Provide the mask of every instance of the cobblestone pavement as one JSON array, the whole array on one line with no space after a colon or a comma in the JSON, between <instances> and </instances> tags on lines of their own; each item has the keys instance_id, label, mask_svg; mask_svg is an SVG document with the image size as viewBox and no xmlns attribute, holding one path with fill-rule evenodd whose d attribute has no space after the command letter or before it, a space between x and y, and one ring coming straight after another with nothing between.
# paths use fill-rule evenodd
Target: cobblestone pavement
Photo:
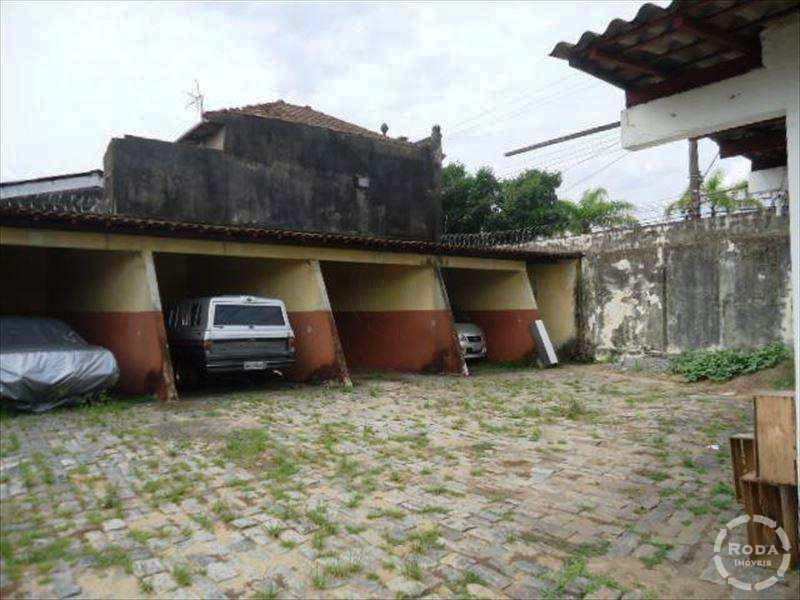
<instances>
[{"instance_id":1,"label":"cobblestone pavement","mask_svg":"<svg viewBox=\"0 0 800 600\"><path fill-rule=\"evenodd\" d=\"M750 427L750 406L744 399L696 392L690 386L616 372L597 364L544 371L482 368L471 378L424 376L364 376L354 388L297 386L277 382L260 389L218 390L171 405L120 402L35 416L4 414L2 422L2 550L0 585L3 597L357 598L436 597L731 597L734 590L721 582L710 562L717 530L741 511L732 496L726 435ZM797 595L796 573L767 592L769 597Z\"/></svg>"}]
</instances>

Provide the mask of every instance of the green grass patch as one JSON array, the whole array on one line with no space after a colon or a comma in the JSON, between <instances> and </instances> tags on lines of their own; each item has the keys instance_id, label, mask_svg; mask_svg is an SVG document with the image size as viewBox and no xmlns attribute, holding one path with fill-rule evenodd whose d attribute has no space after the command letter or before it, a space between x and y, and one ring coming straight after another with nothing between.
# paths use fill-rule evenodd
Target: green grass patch
<instances>
[{"instance_id":1,"label":"green grass patch","mask_svg":"<svg viewBox=\"0 0 800 600\"><path fill-rule=\"evenodd\" d=\"M262 429L241 429L231 433L226 437L225 446L223 453L224 457L230 460L243 463L253 463L265 453L268 447L268 435L266 431Z\"/></svg>"}]
</instances>

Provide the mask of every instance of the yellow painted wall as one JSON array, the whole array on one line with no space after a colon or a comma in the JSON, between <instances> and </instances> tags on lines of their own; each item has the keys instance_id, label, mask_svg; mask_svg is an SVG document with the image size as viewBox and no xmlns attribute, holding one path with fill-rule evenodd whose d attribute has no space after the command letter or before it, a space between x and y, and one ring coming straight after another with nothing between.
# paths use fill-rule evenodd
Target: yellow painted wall
<instances>
[{"instance_id":1,"label":"yellow painted wall","mask_svg":"<svg viewBox=\"0 0 800 600\"><path fill-rule=\"evenodd\" d=\"M0 226L0 244L65 248L98 249L128 251L150 251L154 253L194 254L340 262L419 266L437 264L447 267L482 270L525 271L524 261L452 256L436 256L421 254L403 253L293 245L211 241L150 236L142 236L65 231Z\"/></svg>"},{"instance_id":2,"label":"yellow painted wall","mask_svg":"<svg viewBox=\"0 0 800 600\"><path fill-rule=\"evenodd\" d=\"M577 338L576 307L576 289L580 264L578 259L561 260L556 263L529 265L528 272L539 306L540 315L545 324L554 347L558 347Z\"/></svg>"},{"instance_id":3,"label":"yellow painted wall","mask_svg":"<svg viewBox=\"0 0 800 600\"><path fill-rule=\"evenodd\" d=\"M279 260L222 256L205 256L162 253L154 257L162 304L167 305L179 300L190 297L230 294L256 295L277 298L283 300L289 311L312 311L328 309L327 297L319 276L319 264L315 261Z\"/></svg>"},{"instance_id":4,"label":"yellow painted wall","mask_svg":"<svg viewBox=\"0 0 800 600\"><path fill-rule=\"evenodd\" d=\"M150 297L145 264L142 254L137 252L112 252L9 246L3 246L0 252L0 274L3 285L0 302L3 314L43 314L64 311L119 311L132 312L153 310L154 306Z\"/></svg>"},{"instance_id":5,"label":"yellow painted wall","mask_svg":"<svg viewBox=\"0 0 800 600\"><path fill-rule=\"evenodd\" d=\"M486 310L517 310L538 308L526 271L498 271L448 268L442 270L451 306L457 311Z\"/></svg>"},{"instance_id":6,"label":"yellow painted wall","mask_svg":"<svg viewBox=\"0 0 800 600\"><path fill-rule=\"evenodd\" d=\"M433 266L408 267L395 265L373 265L325 262L321 266L333 311L391 311L414 310L444 310L447 306L437 275Z\"/></svg>"},{"instance_id":7,"label":"yellow painted wall","mask_svg":"<svg viewBox=\"0 0 800 600\"><path fill-rule=\"evenodd\" d=\"M124 312L150 311L155 309L149 291L146 267L142 254L137 252L94 252L67 250L51 253L50 266L50 294L51 302L60 305L66 310Z\"/></svg>"},{"instance_id":8,"label":"yellow painted wall","mask_svg":"<svg viewBox=\"0 0 800 600\"><path fill-rule=\"evenodd\" d=\"M48 250L43 248L10 246L3 246L0 250L0 280L2 284L0 291L0 314L7 315L32 315L41 314L47 310Z\"/></svg>"}]
</instances>

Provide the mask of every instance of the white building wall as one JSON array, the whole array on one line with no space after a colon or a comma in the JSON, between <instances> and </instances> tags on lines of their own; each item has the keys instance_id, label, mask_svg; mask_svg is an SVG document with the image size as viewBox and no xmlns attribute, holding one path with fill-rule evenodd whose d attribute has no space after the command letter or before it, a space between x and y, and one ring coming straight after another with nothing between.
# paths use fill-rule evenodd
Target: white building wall
<instances>
[{"instance_id":1,"label":"white building wall","mask_svg":"<svg viewBox=\"0 0 800 600\"><path fill-rule=\"evenodd\" d=\"M103 175L99 172L86 173L52 178L46 180L13 182L5 183L0 187L0 199L10 198L45 193L65 191L90 187L103 187Z\"/></svg>"},{"instance_id":2,"label":"white building wall","mask_svg":"<svg viewBox=\"0 0 800 600\"><path fill-rule=\"evenodd\" d=\"M623 147L634 150L692 137L700 137L715 132L783 116L786 120L787 144L787 167L790 214L794 346L796 393L796 406L800 407L800 15L795 13L766 27L761 35L763 67L729 79L668 97L662 98L624 110L621 116L621 134ZM800 432L800 410L795 410L796 431ZM797 460L798 480L800 480L800 460Z\"/></svg>"}]
</instances>

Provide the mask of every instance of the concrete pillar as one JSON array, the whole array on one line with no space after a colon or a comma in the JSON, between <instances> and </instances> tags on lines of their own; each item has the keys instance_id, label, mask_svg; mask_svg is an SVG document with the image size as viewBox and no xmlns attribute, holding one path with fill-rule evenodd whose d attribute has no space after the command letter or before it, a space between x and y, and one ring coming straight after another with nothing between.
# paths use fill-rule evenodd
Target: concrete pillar
<instances>
[{"instance_id":1,"label":"concrete pillar","mask_svg":"<svg viewBox=\"0 0 800 600\"><path fill-rule=\"evenodd\" d=\"M333 379L349 383L349 373L334 320L327 292L318 260L287 261L272 273L268 286L270 292L286 303L290 321L296 337L297 359L295 367L287 375L295 381L324 380Z\"/></svg>"},{"instance_id":2,"label":"concrete pillar","mask_svg":"<svg viewBox=\"0 0 800 600\"><path fill-rule=\"evenodd\" d=\"M325 262L321 266L340 337L348 365L352 368L379 369L414 372L438 372L463 373L463 361L453 329L453 320L441 282L433 265L411 266Z\"/></svg>"},{"instance_id":3,"label":"concrete pillar","mask_svg":"<svg viewBox=\"0 0 800 600\"><path fill-rule=\"evenodd\" d=\"M222 256L159 254L155 259L162 290L162 299L167 305L184 298L230 294L237 295L252 295L281 299L286 305L289 319L296 337L297 360L295 365L286 375L296 381L335 379L344 382L349 382L349 376L333 318L318 261L312 260L289 260Z\"/></svg>"},{"instance_id":4,"label":"concrete pillar","mask_svg":"<svg viewBox=\"0 0 800 600\"><path fill-rule=\"evenodd\" d=\"M63 316L88 342L106 347L115 355L121 373L118 386L121 392L133 394L153 394L162 400L175 399L176 395L152 256L149 251L127 252L49 250L48 304L49 312Z\"/></svg>"},{"instance_id":5,"label":"concrete pillar","mask_svg":"<svg viewBox=\"0 0 800 600\"><path fill-rule=\"evenodd\" d=\"M465 319L478 325L483 329L487 339L488 361L511 362L533 358L535 347L531 326L539 317L539 313L526 269L509 271L503 270L459 269L448 268L443 270L450 302L457 319Z\"/></svg>"}]
</instances>

